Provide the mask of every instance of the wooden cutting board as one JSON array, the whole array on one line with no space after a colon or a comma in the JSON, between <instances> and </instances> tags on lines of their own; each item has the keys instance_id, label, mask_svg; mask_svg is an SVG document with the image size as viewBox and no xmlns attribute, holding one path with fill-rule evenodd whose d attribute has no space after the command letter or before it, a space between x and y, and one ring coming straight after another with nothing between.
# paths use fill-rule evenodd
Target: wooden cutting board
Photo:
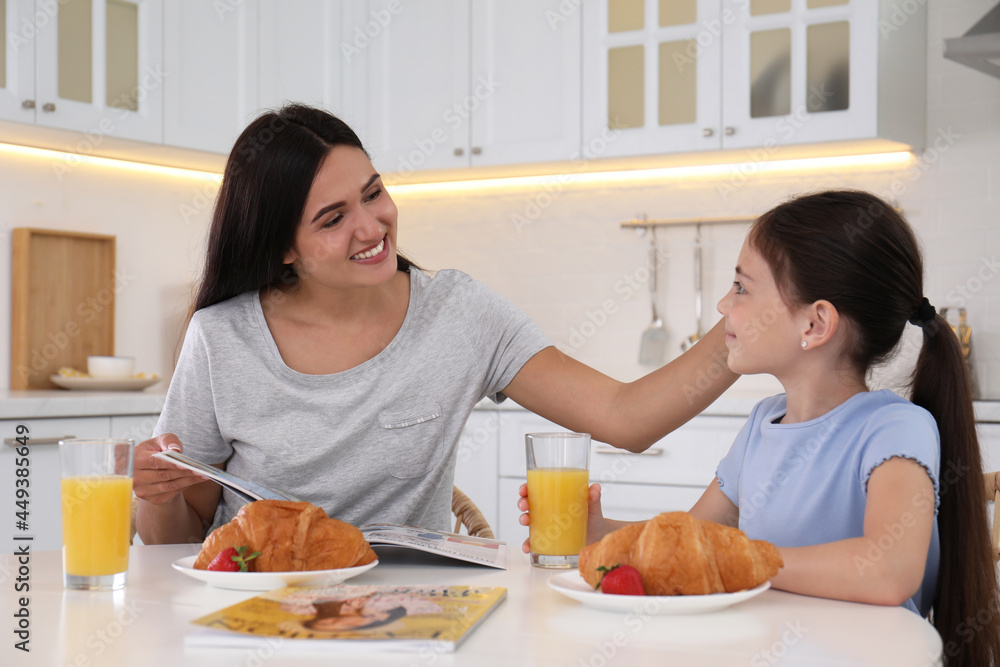
<instances>
[{"instance_id":1,"label":"wooden cutting board","mask_svg":"<svg viewBox=\"0 0 1000 667\"><path fill-rule=\"evenodd\" d=\"M115 236L30 228L15 228L13 232L12 291L11 389L51 389L56 387L48 378L62 367L69 366L85 372L88 355L114 355L115 279Z\"/></svg>"}]
</instances>

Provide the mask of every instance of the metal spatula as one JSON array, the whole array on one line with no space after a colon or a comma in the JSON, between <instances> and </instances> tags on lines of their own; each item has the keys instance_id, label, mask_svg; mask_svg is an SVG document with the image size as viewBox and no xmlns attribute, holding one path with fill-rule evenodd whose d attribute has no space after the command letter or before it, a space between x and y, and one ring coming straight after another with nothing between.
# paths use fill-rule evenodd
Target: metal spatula
<instances>
[{"instance_id":1,"label":"metal spatula","mask_svg":"<svg viewBox=\"0 0 1000 667\"><path fill-rule=\"evenodd\" d=\"M660 367L664 363L668 333L661 318L658 314L656 305L657 285L657 270L658 258L655 230L652 232L649 268L650 273L649 286L652 314L652 322L642 334L639 356L639 365Z\"/></svg>"}]
</instances>

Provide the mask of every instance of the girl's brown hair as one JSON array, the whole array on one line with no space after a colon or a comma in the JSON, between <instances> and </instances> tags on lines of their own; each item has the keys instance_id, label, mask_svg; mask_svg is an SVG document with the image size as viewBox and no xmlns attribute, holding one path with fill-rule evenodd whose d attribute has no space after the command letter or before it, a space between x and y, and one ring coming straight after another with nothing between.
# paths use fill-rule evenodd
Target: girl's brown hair
<instances>
[{"instance_id":1,"label":"girl's brown hair","mask_svg":"<svg viewBox=\"0 0 1000 667\"><path fill-rule=\"evenodd\" d=\"M941 550L937 584L931 618L943 641L946 664L986 667L1000 663L1000 604L997 581L990 547L986 504L982 489L982 462L973 414L971 384L957 338L945 320L924 306L922 258L915 236L903 217L882 199L862 191L830 191L795 198L767 212L753 224L748 240L769 265L782 296L790 304L805 304L827 299L849 323L848 361L863 374L892 355L909 320L922 325L923 342L911 383L911 402L928 410L938 424L941 446L941 470L957 474L940 485L940 504L937 518Z\"/></svg>"}]
</instances>

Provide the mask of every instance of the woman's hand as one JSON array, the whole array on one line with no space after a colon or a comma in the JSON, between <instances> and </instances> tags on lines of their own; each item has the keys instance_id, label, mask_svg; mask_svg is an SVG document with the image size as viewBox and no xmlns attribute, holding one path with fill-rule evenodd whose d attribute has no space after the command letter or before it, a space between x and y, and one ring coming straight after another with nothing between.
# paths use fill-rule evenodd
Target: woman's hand
<instances>
[{"instance_id":1,"label":"woman's hand","mask_svg":"<svg viewBox=\"0 0 1000 667\"><path fill-rule=\"evenodd\" d=\"M183 446L175 434L165 434L142 442L136 445L134 452L134 464L133 487L136 496L155 505L161 505L169 502L185 489L196 484L203 482L207 479L192 471L174 466L167 462L152 456L158 452L168 450L183 451Z\"/></svg>"},{"instance_id":2,"label":"woman's hand","mask_svg":"<svg viewBox=\"0 0 1000 667\"><path fill-rule=\"evenodd\" d=\"M607 532L600 502L601 492L600 483L590 485L588 493L588 511L587 544L597 541ZM519 523L527 527L530 523L527 484L521 484L518 490L519 496L516 506L524 513L519 516ZM530 553L530 538L526 538L522 545L522 553Z\"/></svg>"}]
</instances>

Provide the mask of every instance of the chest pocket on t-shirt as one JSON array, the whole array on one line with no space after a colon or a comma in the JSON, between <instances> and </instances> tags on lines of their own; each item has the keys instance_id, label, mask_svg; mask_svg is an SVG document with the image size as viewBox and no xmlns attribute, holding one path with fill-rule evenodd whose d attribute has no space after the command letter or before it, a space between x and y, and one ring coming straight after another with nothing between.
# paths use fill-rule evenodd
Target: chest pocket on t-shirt
<instances>
[{"instance_id":1,"label":"chest pocket on t-shirt","mask_svg":"<svg viewBox=\"0 0 1000 667\"><path fill-rule=\"evenodd\" d=\"M387 410L377 415L380 428L381 453L388 472L394 477L404 479L420 477L432 471L441 461L445 454L445 447L441 440L443 429L442 411L437 403L425 403L411 408Z\"/></svg>"}]
</instances>

